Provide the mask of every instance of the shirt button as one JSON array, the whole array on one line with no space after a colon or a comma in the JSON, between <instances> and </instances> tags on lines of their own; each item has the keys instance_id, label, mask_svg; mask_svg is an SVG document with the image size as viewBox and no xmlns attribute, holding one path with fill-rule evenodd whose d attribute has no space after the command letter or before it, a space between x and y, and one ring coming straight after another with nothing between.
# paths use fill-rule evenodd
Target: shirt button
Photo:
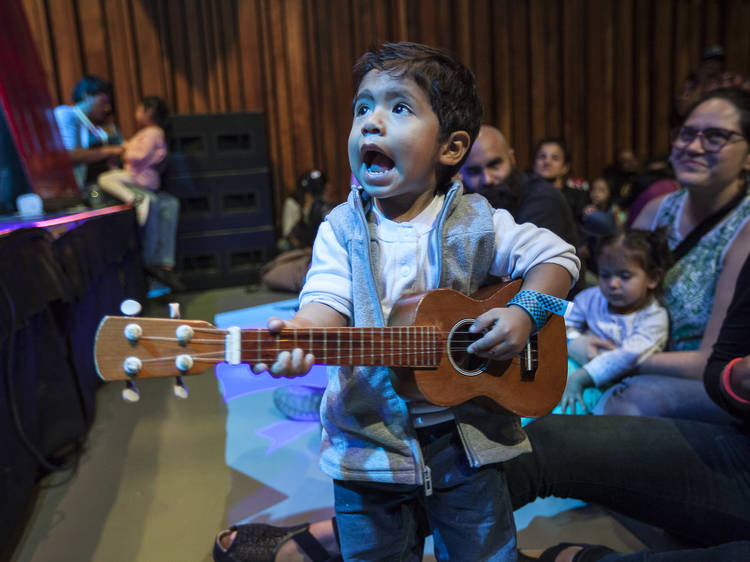
<instances>
[{"instance_id":1,"label":"shirt button","mask_svg":"<svg viewBox=\"0 0 750 562\"><path fill-rule=\"evenodd\" d=\"M402 277L406 277L409 275L410 271L410 270L409 266L402 266L401 271L401 273Z\"/></svg>"}]
</instances>

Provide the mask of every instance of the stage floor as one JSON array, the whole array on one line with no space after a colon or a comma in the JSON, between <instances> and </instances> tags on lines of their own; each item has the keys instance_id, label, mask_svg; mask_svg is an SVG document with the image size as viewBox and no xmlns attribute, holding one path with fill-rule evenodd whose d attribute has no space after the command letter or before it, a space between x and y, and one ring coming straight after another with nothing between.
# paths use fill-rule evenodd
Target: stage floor
<instances>
[{"instance_id":1,"label":"stage floor","mask_svg":"<svg viewBox=\"0 0 750 562\"><path fill-rule=\"evenodd\" d=\"M186 402L173 397L169 380L153 380L140 383L141 401L133 405L120 401L121 385L106 384L98 390L97 416L77 472L46 477L12 561L84 560L114 562L209 561L214 534L231 523L246 520L285 525L332 516L331 481L318 469L319 423L287 421L273 405L273 390L280 384L326 384L322 367L304 379L289 381L251 374L248 368L221 368L217 372L187 379L191 397ZM598 508L575 501L552 498L536 502L515 512L521 548L540 549L562 541L603 543L625 553L639 550L643 544L612 516ZM292 315L295 303L284 294L239 287L181 295L183 317L261 328L268 313ZM166 315L165 301L152 304L149 315ZM282 301L269 307L243 310ZM435 560L428 553L424 560Z\"/></svg>"}]
</instances>

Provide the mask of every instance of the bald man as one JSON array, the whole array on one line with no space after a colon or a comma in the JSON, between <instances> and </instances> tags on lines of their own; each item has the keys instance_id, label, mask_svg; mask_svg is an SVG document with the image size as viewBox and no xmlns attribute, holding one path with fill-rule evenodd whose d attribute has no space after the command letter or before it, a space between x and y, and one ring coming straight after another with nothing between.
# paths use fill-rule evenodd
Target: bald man
<instances>
[{"instance_id":1,"label":"bald man","mask_svg":"<svg viewBox=\"0 0 750 562\"><path fill-rule=\"evenodd\" d=\"M508 210L518 223L531 222L537 226L547 228L574 246L578 246L578 235L573 215L561 192L541 178L524 174L517 169L513 150L501 132L497 128L487 125L482 125L478 136L461 170L462 179L467 190L484 195L494 207Z\"/></svg>"}]
</instances>

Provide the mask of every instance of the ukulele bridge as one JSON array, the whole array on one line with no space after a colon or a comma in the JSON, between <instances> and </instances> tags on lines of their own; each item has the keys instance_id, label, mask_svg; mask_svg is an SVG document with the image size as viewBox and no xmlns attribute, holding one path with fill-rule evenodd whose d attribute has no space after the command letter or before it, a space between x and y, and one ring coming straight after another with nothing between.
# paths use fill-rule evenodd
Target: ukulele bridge
<instances>
[{"instance_id":1,"label":"ukulele bridge","mask_svg":"<svg viewBox=\"0 0 750 562\"><path fill-rule=\"evenodd\" d=\"M521 359L521 366L520 370L521 380L526 381L533 381L538 367L538 339L537 334L533 334L529 339L520 355Z\"/></svg>"}]
</instances>

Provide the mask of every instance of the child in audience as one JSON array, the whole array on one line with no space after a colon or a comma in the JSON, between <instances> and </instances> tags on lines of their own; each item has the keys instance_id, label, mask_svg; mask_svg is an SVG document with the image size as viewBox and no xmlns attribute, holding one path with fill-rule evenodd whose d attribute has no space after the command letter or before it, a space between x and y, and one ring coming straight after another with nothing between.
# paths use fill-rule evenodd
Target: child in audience
<instances>
[{"instance_id":1,"label":"child in audience","mask_svg":"<svg viewBox=\"0 0 750 562\"><path fill-rule=\"evenodd\" d=\"M572 247L550 232L529 224L517 225L506 210L493 210L483 196L463 193L462 184L451 180L465 159L479 129L483 112L472 72L440 50L412 43L386 44L362 56L354 67L355 98L348 147L350 165L359 185L353 185L347 202L333 209L317 231L311 267L300 297L300 310L290 322L269 318L268 329L358 326L386 326L394 303L403 296L445 286L470 295L492 276L524 278L522 291L503 308L494 308L477 317L471 330L483 335L469 347L467 352L501 361L519 354L530 334L547 319L536 304L541 292L565 298L580 266ZM530 448L517 416L473 400L450 408L431 405L417 398L406 399L395 392L392 379L397 373L386 367L330 367L328 382L321 406L321 469L334 479L336 519L344 559L422 559L424 538L432 531L438 560L516 560L515 531L505 476L498 464ZM316 359L309 349L280 353L269 370L278 377L306 374ZM240 552L247 540L239 526L219 534L214 560L233 560L233 548ZM275 553L287 538L275 536L264 542ZM257 364L253 371L265 370L266 364Z\"/></svg>"},{"instance_id":2,"label":"child in audience","mask_svg":"<svg viewBox=\"0 0 750 562\"><path fill-rule=\"evenodd\" d=\"M598 252L599 286L584 290L575 297L574 305L565 318L568 340L573 339L587 332L601 339L601 347L604 351L569 374L567 385L560 406L563 413L576 413L576 404L585 412L590 409L584 401L584 389L606 385L625 375L650 355L664 348L668 335L668 313L659 301L663 277L671 264L671 257L664 232L630 230L602 239Z\"/></svg>"},{"instance_id":3,"label":"child in audience","mask_svg":"<svg viewBox=\"0 0 750 562\"><path fill-rule=\"evenodd\" d=\"M133 137L123 144L124 150L122 155L123 169L116 169L101 174L98 178L97 182L103 191L121 201L134 205L138 224L142 226L146 223L149 210L150 194L159 188L160 181L158 167L168 154L165 140L164 127L168 114L167 104L160 97L148 96L143 99L136 109L135 117L139 130Z\"/></svg>"},{"instance_id":4,"label":"child in audience","mask_svg":"<svg viewBox=\"0 0 750 562\"><path fill-rule=\"evenodd\" d=\"M285 199L282 211L282 238L277 242L277 247L280 252L311 247L320 223L332 207L326 199L328 185L325 173L316 169L312 169L301 175L297 184L297 188L293 194Z\"/></svg>"},{"instance_id":5,"label":"child in audience","mask_svg":"<svg viewBox=\"0 0 750 562\"><path fill-rule=\"evenodd\" d=\"M612 194L612 187L609 181L603 177L598 177L591 184L589 191L590 202L583 209L580 232L582 244L578 249L579 257L585 262L587 269L595 273L597 272L596 260L594 254L601 238L616 233L624 221L625 217L613 201Z\"/></svg>"}]
</instances>

